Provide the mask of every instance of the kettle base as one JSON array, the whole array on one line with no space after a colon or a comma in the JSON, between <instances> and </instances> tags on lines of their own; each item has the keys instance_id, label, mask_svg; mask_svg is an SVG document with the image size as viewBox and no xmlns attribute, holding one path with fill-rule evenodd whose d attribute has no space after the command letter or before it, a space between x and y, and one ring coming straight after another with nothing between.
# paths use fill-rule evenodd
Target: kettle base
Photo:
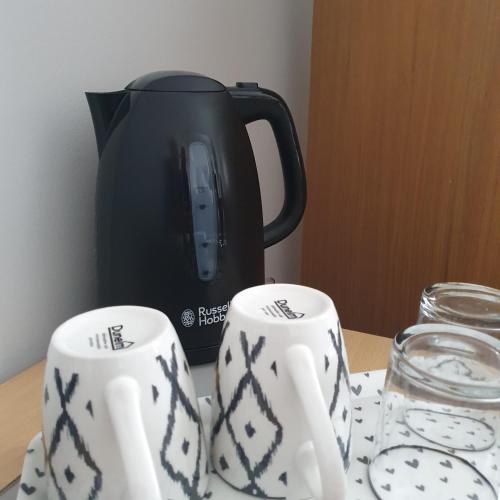
<instances>
[{"instance_id":1,"label":"kettle base","mask_svg":"<svg viewBox=\"0 0 500 500\"><path fill-rule=\"evenodd\" d=\"M200 348L192 349L185 349L185 353L188 361L191 366L196 365L205 364L215 362L218 354L219 348L218 343L217 345Z\"/></svg>"}]
</instances>

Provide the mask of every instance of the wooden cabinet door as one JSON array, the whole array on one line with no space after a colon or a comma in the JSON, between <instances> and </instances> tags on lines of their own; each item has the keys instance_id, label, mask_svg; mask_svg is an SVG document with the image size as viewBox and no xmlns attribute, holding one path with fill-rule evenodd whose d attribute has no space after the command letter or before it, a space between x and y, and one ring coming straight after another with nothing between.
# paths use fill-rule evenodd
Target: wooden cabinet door
<instances>
[{"instance_id":1,"label":"wooden cabinet door","mask_svg":"<svg viewBox=\"0 0 500 500\"><path fill-rule=\"evenodd\" d=\"M303 232L302 283L324 290L334 298L343 326L390 336L416 320L421 288L437 281L468 281L500 287L500 0L316 0L314 15L309 134L307 166L309 196Z\"/></svg>"}]
</instances>

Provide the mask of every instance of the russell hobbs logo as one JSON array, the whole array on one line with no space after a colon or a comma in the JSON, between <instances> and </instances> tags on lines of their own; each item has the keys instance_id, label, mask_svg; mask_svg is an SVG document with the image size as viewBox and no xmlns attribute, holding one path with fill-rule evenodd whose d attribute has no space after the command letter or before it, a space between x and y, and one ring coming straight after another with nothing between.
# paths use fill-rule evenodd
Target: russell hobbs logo
<instances>
[{"instance_id":1,"label":"russell hobbs logo","mask_svg":"<svg viewBox=\"0 0 500 500\"><path fill-rule=\"evenodd\" d=\"M112 348L113 350L117 350L124 349L131 347L134 343L134 342L123 340L122 333L123 325L117 325L115 326L108 327L108 331Z\"/></svg>"},{"instance_id":2,"label":"russell hobbs logo","mask_svg":"<svg viewBox=\"0 0 500 500\"><path fill-rule=\"evenodd\" d=\"M195 315L194 311L190 309L187 309L182 312L181 317L181 322L184 327L190 327L194 324L195 320Z\"/></svg>"},{"instance_id":3,"label":"russell hobbs logo","mask_svg":"<svg viewBox=\"0 0 500 500\"><path fill-rule=\"evenodd\" d=\"M197 310L197 314L191 309L185 309L181 315L181 324L185 327L191 327L196 324L198 326L207 326L212 324L224 322L229 306L229 301L226 304L212 307L206 307L200 306Z\"/></svg>"},{"instance_id":4,"label":"russell hobbs logo","mask_svg":"<svg viewBox=\"0 0 500 500\"><path fill-rule=\"evenodd\" d=\"M281 299L283 300L277 300L276 299L275 304L288 319L297 319L301 318L305 315L304 313L296 312L292 311L292 310L288 305L288 303L286 299Z\"/></svg>"}]
</instances>

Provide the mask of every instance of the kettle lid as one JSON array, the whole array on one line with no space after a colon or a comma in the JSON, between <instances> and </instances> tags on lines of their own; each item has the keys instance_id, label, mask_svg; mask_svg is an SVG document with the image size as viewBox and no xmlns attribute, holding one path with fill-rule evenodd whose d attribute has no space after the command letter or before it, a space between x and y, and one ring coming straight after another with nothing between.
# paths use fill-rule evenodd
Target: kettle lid
<instances>
[{"instance_id":1,"label":"kettle lid","mask_svg":"<svg viewBox=\"0 0 500 500\"><path fill-rule=\"evenodd\" d=\"M127 90L146 91L173 92L218 92L226 90L224 85L215 80L200 74L180 71L156 71L142 76L131 82L126 88Z\"/></svg>"}]
</instances>

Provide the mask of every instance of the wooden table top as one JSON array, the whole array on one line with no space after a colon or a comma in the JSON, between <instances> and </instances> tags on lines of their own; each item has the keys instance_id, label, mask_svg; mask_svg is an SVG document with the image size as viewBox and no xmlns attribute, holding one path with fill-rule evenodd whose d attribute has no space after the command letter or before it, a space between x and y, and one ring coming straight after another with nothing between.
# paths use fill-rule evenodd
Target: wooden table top
<instances>
[{"instance_id":1,"label":"wooden table top","mask_svg":"<svg viewBox=\"0 0 500 500\"><path fill-rule=\"evenodd\" d=\"M44 360L0 385L0 402L1 406L0 417L0 492L20 476L26 447L33 436L41 430L41 401ZM387 365L391 339L343 329L349 359L350 371L354 372L384 369Z\"/></svg>"}]
</instances>

